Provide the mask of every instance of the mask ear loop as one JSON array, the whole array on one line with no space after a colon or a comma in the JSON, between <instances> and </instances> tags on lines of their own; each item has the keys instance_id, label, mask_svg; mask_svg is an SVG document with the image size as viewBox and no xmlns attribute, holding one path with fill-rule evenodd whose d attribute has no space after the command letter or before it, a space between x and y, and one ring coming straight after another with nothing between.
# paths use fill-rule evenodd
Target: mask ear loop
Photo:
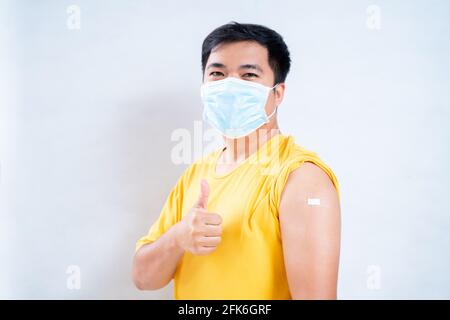
<instances>
[{"instance_id":1,"label":"mask ear loop","mask_svg":"<svg viewBox=\"0 0 450 320\"><path fill-rule=\"evenodd\" d=\"M277 105L274 111L268 116L267 115L267 119L269 119L277 112L278 106L279 105ZM274 90L279 84L278 82L277 84L270 88L270 90Z\"/></svg>"}]
</instances>

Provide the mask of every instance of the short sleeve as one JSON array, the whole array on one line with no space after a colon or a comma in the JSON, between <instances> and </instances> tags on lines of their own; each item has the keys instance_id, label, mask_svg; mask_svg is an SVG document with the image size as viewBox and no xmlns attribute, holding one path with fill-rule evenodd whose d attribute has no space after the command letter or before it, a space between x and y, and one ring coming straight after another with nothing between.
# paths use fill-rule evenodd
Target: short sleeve
<instances>
[{"instance_id":1,"label":"short sleeve","mask_svg":"<svg viewBox=\"0 0 450 320\"><path fill-rule=\"evenodd\" d=\"M278 212L281 196L287 181L291 172L298 168L305 162L309 162L313 163L322 169L328 175L336 189L339 197L340 197L340 193L338 181L334 173L316 154L312 152L307 152L309 153L297 156L290 159L280 167L280 171L276 177L271 190L271 203L274 212Z\"/></svg>"},{"instance_id":2,"label":"short sleeve","mask_svg":"<svg viewBox=\"0 0 450 320\"><path fill-rule=\"evenodd\" d=\"M181 211L182 209L183 191L184 185L183 187L184 175L179 178L176 184L172 189L168 197L165 202L158 218L153 224L150 228L148 234L144 236L137 241L135 251L144 245L155 241L166 232L169 228L180 220L182 215Z\"/></svg>"}]
</instances>

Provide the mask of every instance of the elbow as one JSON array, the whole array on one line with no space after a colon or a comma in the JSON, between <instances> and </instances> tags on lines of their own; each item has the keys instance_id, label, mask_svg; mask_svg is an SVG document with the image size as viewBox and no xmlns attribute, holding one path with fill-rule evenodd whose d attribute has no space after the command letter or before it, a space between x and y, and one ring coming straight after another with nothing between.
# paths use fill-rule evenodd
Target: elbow
<instances>
[{"instance_id":1,"label":"elbow","mask_svg":"<svg viewBox=\"0 0 450 320\"><path fill-rule=\"evenodd\" d=\"M157 280L159 279L152 279L151 272L149 272L147 268L143 268L135 259L133 266L132 279L134 284L137 289L142 291L157 290L162 288L166 285Z\"/></svg>"},{"instance_id":2,"label":"elbow","mask_svg":"<svg viewBox=\"0 0 450 320\"><path fill-rule=\"evenodd\" d=\"M159 289L152 286L148 283L144 281L140 280L142 279L136 279L135 277L134 282L134 284L137 289L141 291L146 291Z\"/></svg>"},{"instance_id":3,"label":"elbow","mask_svg":"<svg viewBox=\"0 0 450 320\"><path fill-rule=\"evenodd\" d=\"M136 264L133 268L133 273L132 277L133 281L134 284L137 289L143 291L160 289L158 287L153 284L151 280L147 274L139 270Z\"/></svg>"},{"instance_id":4,"label":"elbow","mask_svg":"<svg viewBox=\"0 0 450 320\"><path fill-rule=\"evenodd\" d=\"M143 291L154 290L161 288L152 283L151 279L148 279L148 277L136 271L133 271L133 282L135 286L135 287L139 290Z\"/></svg>"},{"instance_id":5,"label":"elbow","mask_svg":"<svg viewBox=\"0 0 450 320\"><path fill-rule=\"evenodd\" d=\"M158 284L147 281L140 279L134 279L134 283L136 288L141 291L146 291L157 290L162 288L165 287L165 284Z\"/></svg>"},{"instance_id":6,"label":"elbow","mask_svg":"<svg viewBox=\"0 0 450 320\"><path fill-rule=\"evenodd\" d=\"M135 286L138 290L144 291L147 290L151 290L149 285L144 281L143 277L138 275L134 270L133 272L133 282Z\"/></svg>"}]
</instances>

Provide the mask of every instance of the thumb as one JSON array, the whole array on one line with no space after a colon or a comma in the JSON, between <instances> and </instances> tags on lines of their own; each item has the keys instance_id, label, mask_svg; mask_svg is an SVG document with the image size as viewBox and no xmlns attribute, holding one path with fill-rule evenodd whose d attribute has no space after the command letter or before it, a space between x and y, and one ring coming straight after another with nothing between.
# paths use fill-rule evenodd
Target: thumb
<instances>
[{"instance_id":1,"label":"thumb","mask_svg":"<svg viewBox=\"0 0 450 320\"><path fill-rule=\"evenodd\" d=\"M208 180L202 179L200 185L200 195L196 205L197 209L198 208L208 209L207 208L209 193L209 185L207 181Z\"/></svg>"}]
</instances>

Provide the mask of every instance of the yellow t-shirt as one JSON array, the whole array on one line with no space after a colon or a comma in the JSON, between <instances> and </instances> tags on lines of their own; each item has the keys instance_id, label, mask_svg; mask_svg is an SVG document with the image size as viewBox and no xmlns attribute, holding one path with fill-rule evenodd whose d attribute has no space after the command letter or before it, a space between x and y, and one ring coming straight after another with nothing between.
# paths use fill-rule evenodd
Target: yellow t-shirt
<instances>
[{"instance_id":1,"label":"yellow t-shirt","mask_svg":"<svg viewBox=\"0 0 450 320\"><path fill-rule=\"evenodd\" d=\"M216 250L208 255L201 256L185 253L177 267L174 277L174 299L291 299L284 263L278 212L281 193L290 173L306 161L311 162L322 168L329 176L339 193L338 181L330 168L314 153L296 145L292 136L277 134L264 143L257 150L230 172L220 175L215 172L215 165L223 149L219 149L206 155L187 168L170 193L158 219L151 227L148 234L140 239L136 245L136 250L145 244L155 241L174 224L182 219L191 209L200 195L200 179L206 179L210 187L207 210L222 215L222 240Z\"/></svg>"}]
</instances>

